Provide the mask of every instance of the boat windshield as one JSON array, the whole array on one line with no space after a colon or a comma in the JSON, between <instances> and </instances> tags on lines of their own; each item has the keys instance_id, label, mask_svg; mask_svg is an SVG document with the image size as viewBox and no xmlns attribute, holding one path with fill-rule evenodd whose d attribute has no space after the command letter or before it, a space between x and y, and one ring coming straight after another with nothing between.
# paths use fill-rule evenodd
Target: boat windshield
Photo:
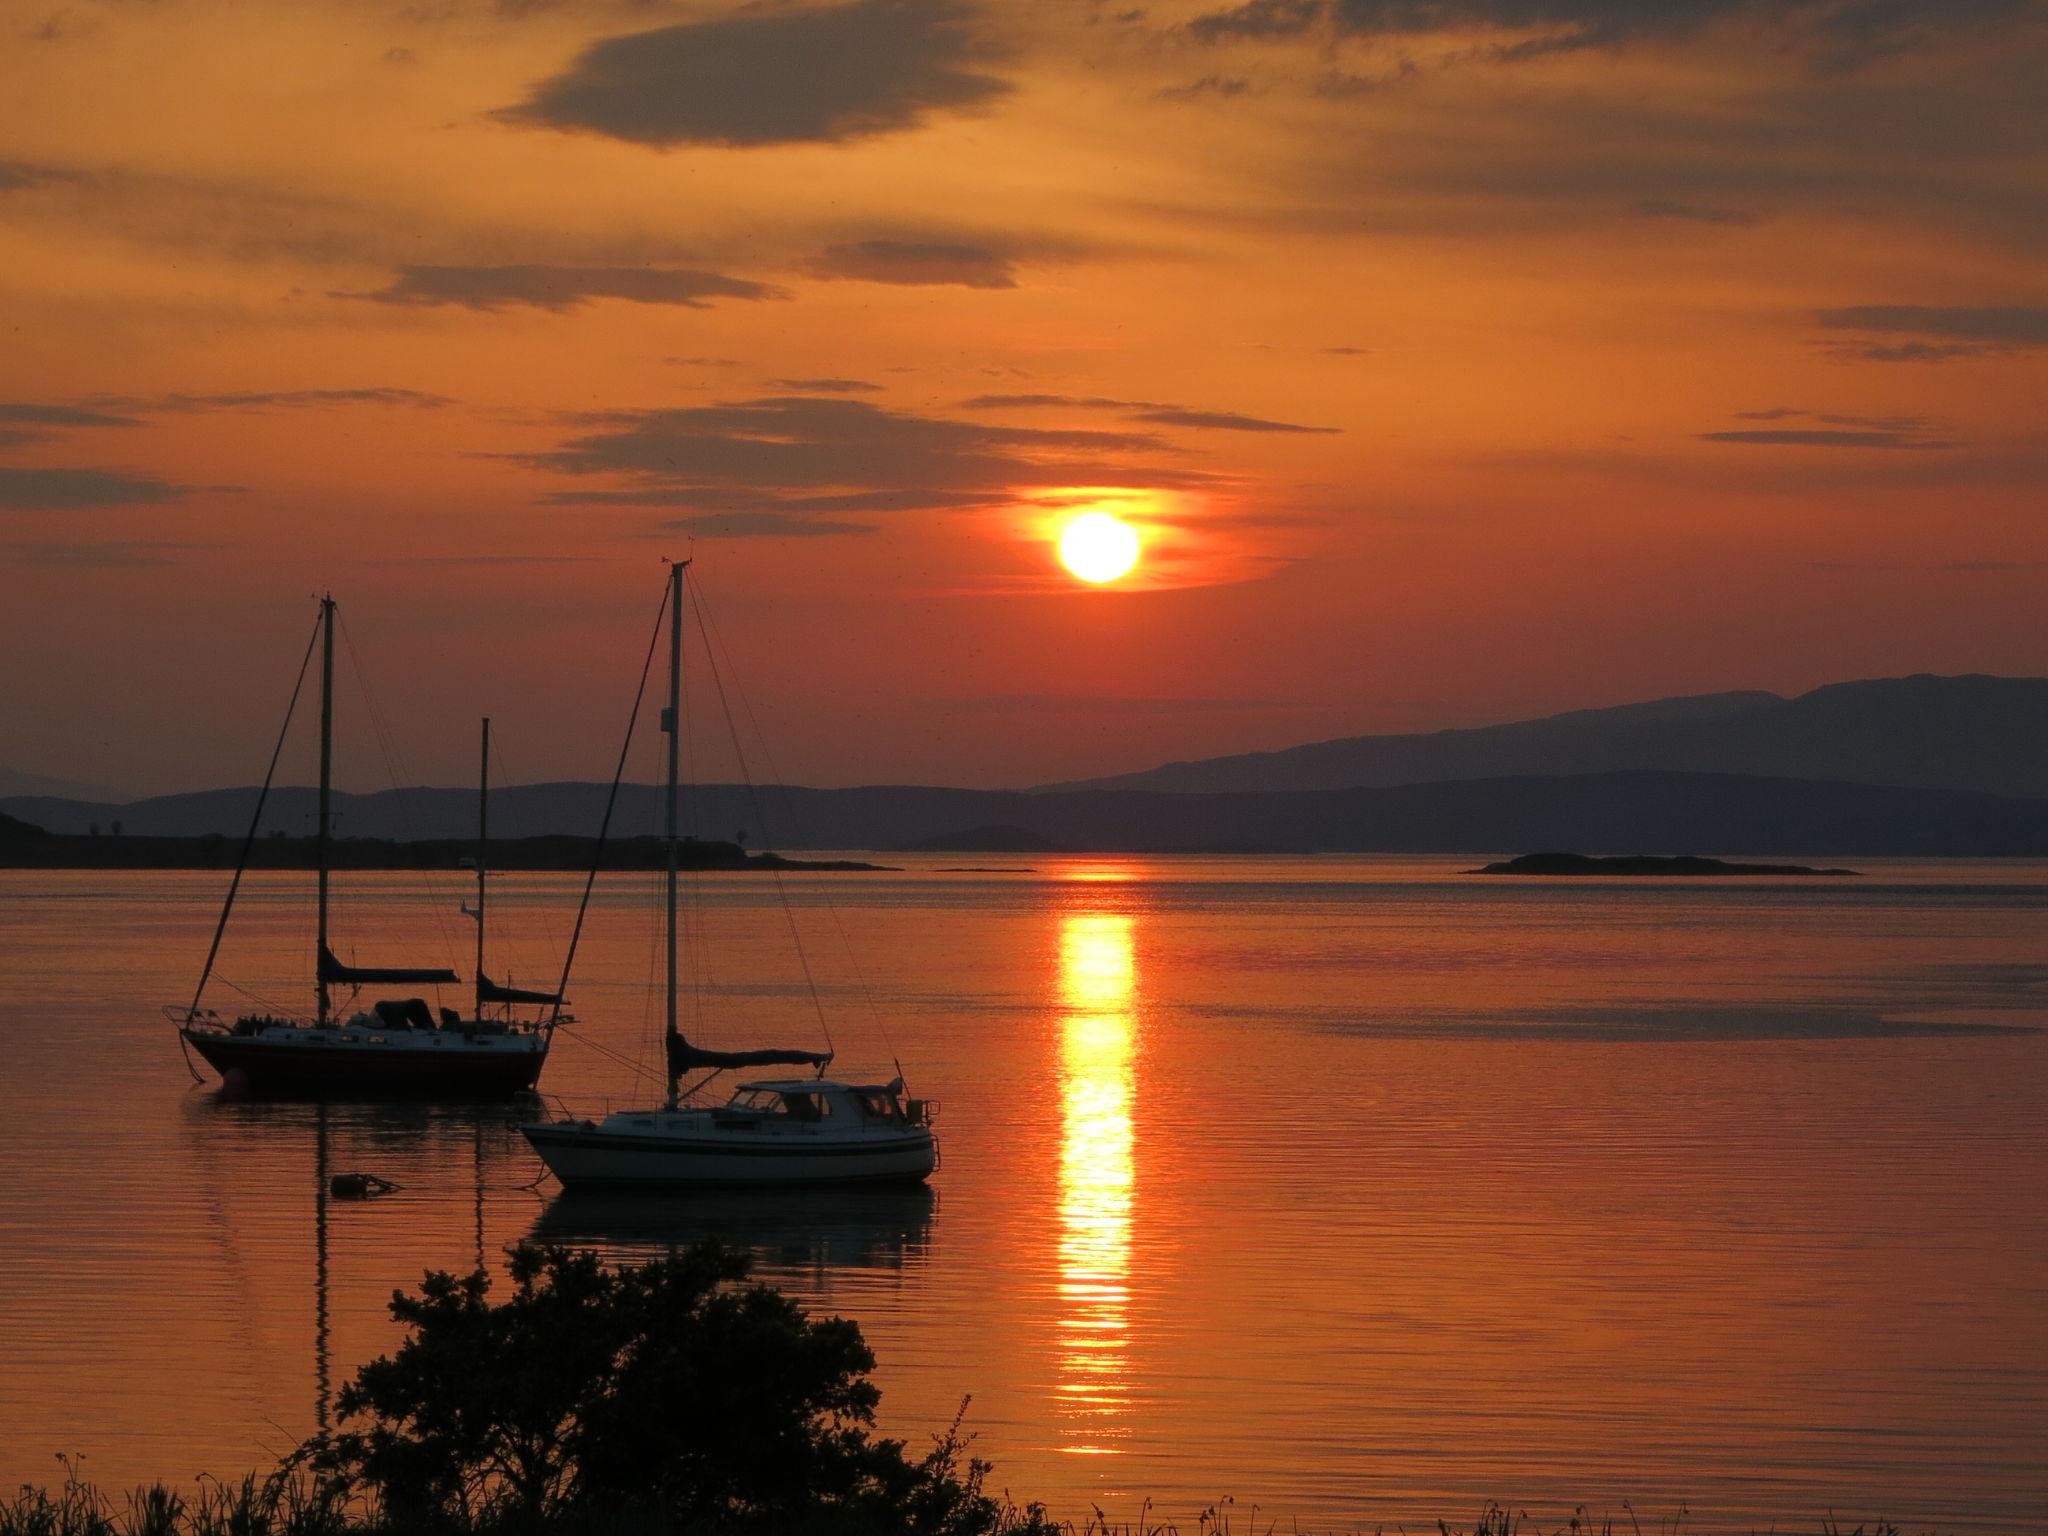
<instances>
[{"instance_id":1,"label":"boat windshield","mask_svg":"<svg viewBox=\"0 0 2048 1536\"><path fill-rule=\"evenodd\" d=\"M785 1116L792 1119L812 1121L822 1119L831 1113L831 1100L824 1095L800 1092L788 1092L772 1089L743 1089L732 1097L729 1107L762 1114Z\"/></svg>"},{"instance_id":2,"label":"boat windshield","mask_svg":"<svg viewBox=\"0 0 2048 1536\"><path fill-rule=\"evenodd\" d=\"M898 1123L902 1121L903 1113L895 1095L881 1092L860 1092L856 1096L864 1117L872 1121Z\"/></svg>"}]
</instances>

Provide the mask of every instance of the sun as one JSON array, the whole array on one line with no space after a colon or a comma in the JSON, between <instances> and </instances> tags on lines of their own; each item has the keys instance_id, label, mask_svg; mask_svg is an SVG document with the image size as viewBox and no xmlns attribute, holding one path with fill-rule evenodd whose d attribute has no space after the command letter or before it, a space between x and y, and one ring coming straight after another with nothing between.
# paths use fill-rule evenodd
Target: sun
<instances>
[{"instance_id":1,"label":"sun","mask_svg":"<svg viewBox=\"0 0 2048 1536\"><path fill-rule=\"evenodd\" d=\"M1060 559L1073 575L1092 584L1103 584L1114 581L1129 572L1136 564L1140 549L1138 534L1131 525L1105 512L1093 511L1077 516L1067 523L1061 533L1058 546Z\"/></svg>"}]
</instances>

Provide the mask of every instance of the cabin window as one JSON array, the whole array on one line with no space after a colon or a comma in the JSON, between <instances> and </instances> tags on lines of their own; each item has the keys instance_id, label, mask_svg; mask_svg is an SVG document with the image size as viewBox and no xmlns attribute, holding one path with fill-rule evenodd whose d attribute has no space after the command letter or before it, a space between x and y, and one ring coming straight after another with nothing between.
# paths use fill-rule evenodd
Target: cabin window
<instances>
[{"instance_id":1,"label":"cabin window","mask_svg":"<svg viewBox=\"0 0 2048 1536\"><path fill-rule=\"evenodd\" d=\"M900 1112L893 1096L876 1093L858 1094L858 1101L865 1116L872 1120L891 1122L900 1118Z\"/></svg>"}]
</instances>

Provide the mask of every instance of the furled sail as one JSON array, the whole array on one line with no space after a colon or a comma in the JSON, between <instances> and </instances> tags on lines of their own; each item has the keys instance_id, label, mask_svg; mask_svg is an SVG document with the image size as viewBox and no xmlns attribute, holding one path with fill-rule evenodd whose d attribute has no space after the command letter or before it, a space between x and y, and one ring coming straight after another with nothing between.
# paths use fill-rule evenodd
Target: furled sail
<instances>
[{"instance_id":1,"label":"furled sail","mask_svg":"<svg viewBox=\"0 0 2048 1536\"><path fill-rule=\"evenodd\" d=\"M497 984L480 971L477 978L477 999L479 1003L524 1004L553 1005L564 1001L560 993L520 989Z\"/></svg>"},{"instance_id":2,"label":"furled sail","mask_svg":"<svg viewBox=\"0 0 2048 1536\"><path fill-rule=\"evenodd\" d=\"M671 1076L706 1068L735 1068L776 1065L809 1066L821 1070L831 1062L833 1054L794 1050L763 1049L740 1051L712 1051L693 1046L681 1033L671 1033L667 1038L668 1065Z\"/></svg>"},{"instance_id":3,"label":"furled sail","mask_svg":"<svg viewBox=\"0 0 2048 1536\"><path fill-rule=\"evenodd\" d=\"M459 984L460 979L452 970L433 968L358 967L345 964L323 944L319 953L318 978L322 984L345 985L417 984L422 985Z\"/></svg>"}]
</instances>

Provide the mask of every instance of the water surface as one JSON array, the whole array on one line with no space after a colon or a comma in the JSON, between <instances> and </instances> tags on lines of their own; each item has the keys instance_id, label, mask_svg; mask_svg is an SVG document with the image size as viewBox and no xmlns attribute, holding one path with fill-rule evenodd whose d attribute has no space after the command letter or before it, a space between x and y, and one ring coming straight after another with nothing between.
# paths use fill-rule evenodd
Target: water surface
<instances>
[{"instance_id":1,"label":"water surface","mask_svg":"<svg viewBox=\"0 0 2048 1536\"><path fill-rule=\"evenodd\" d=\"M1450 861L947 858L895 872L786 881L841 1070L889 1075L900 1058L915 1092L940 1100L944 1162L928 1193L571 1201L542 1183L510 1111L228 1103L190 1081L160 1006L188 996L218 908L217 874L0 873L0 999L11 1087L0 1123L0 1483L50 1477L63 1450L107 1482L243 1470L316 1428L338 1383L395 1339L383 1305L427 1267L468 1267L529 1236L645 1255L714 1231L749 1246L761 1272L817 1308L858 1318L880 1358L884 1429L919 1444L973 1395L968 1421L1001 1486L1060 1512L1187 1517L1223 1495L1304 1528L1468 1520L1490 1498L1558 1519L1574 1505L1691 1515L1708 1530L1886 1516L1913 1530L2040 1530L2048 1473L2048 865L1927 863L1878 866L1854 881L1475 881ZM583 1023L559 1041L543 1087L579 1112L646 1101L658 1015L650 882L631 876L602 887L572 990ZM821 1038L774 880L754 874L698 878L689 1029L712 1045ZM391 874L350 878L336 920L345 957L468 966L462 880ZM285 874L251 876L210 1000L305 1005L310 882ZM494 953L523 985L546 983L566 937L577 881L518 874L493 883ZM403 1186L374 1204L324 1201L322 1171L369 1169Z\"/></svg>"}]
</instances>

